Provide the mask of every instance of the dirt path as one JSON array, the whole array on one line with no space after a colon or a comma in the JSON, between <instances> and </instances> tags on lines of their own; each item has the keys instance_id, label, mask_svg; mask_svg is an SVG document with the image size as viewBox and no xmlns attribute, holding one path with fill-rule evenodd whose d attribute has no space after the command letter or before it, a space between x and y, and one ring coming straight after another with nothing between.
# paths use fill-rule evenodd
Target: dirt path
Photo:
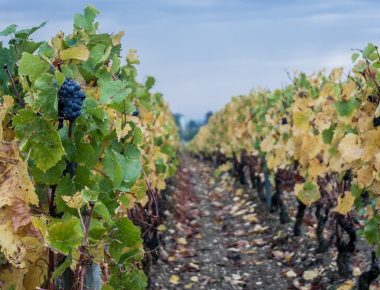
<instances>
[{"instance_id":1,"label":"dirt path","mask_svg":"<svg viewBox=\"0 0 380 290\"><path fill-rule=\"evenodd\" d=\"M269 214L261 203L257 202L253 193L236 185L234 179L226 174L214 178L214 171L205 163L183 155L182 164L170 193L167 197L167 202L170 207L165 211L165 221L162 228L163 236L163 246L160 251L161 259L150 269L151 290L178 289L206 289L210 290L239 289L278 289L336 289L336 285L341 285L344 281L336 275L335 253L333 249L329 253L315 254L317 244L312 235L312 228L306 229L303 237L292 237L292 224L281 225L276 215ZM345 282L347 283L356 282L354 277ZM290 215L294 216L294 208L290 207ZM360 263L356 260L356 268L359 269ZM363 255L370 254L364 251Z\"/></svg>"}]
</instances>

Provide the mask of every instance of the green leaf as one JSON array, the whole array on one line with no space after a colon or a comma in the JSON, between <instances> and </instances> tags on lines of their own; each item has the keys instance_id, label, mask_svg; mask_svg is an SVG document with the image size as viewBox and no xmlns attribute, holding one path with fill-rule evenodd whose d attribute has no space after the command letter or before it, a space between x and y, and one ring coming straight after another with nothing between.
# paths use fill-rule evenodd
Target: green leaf
<instances>
[{"instance_id":1,"label":"green leaf","mask_svg":"<svg viewBox=\"0 0 380 290\"><path fill-rule=\"evenodd\" d=\"M55 77L57 81L58 87L61 87L64 82L65 78L65 75L61 72L57 70L54 73Z\"/></svg>"},{"instance_id":2,"label":"green leaf","mask_svg":"<svg viewBox=\"0 0 380 290\"><path fill-rule=\"evenodd\" d=\"M94 215L100 217L110 226L112 226L114 223L110 214L107 208L104 204L100 202L96 202L94 209Z\"/></svg>"},{"instance_id":3,"label":"green leaf","mask_svg":"<svg viewBox=\"0 0 380 290\"><path fill-rule=\"evenodd\" d=\"M333 124L327 129L323 130L322 134L323 142L326 144L331 144L334 134L334 133L336 126L337 125Z\"/></svg>"},{"instance_id":4,"label":"green leaf","mask_svg":"<svg viewBox=\"0 0 380 290\"><path fill-rule=\"evenodd\" d=\"M373 217L372 219L368 221L364 228L364 235L368 242L368 243L373 244L378 243L378 242L380 238L378 226L378 222L379 222L377 218Z\"/></svg>"},{"instance_id":5,"label":"green leaf","mask_svg":"<svg viewBox=\"0 0 380 290\"><path fill-rule=\"evenodd\" d=\"M57 184L60 180L63 172L66 167L66 163L64 159L61 159L57 164L45 172L42 171L35 166L32 166L31 173L35 182L44 184L49 185L53 185Z\"/></svg>"},{"instance_id":6,"label":"green leaf","mask_svg":"<svg viewBox=\"0 0 380 290\"><path fill-rule=\"evenodd\" d=\"M96 65L105 60L105 48L106 48L104 44L97 44L91 49L90 53L90 57L89 61L94 65Z\"/></svg>"},{"instance_id":7,"label":"green leaf","mask_svg":"<svg viewBox=\"0 0 380 290\"><path fill-rule=\"evenodd\" d=\"M111 275L110 279L109 284L116 289L122 289L145 290L147 287L147 278L143 271L131 267L127 267L127 269L123 269L123 271L114 266L111 270Z\"/></svg>"},{"instance_id":8,"label":"green leaf","mask_svg":"<svg viewBox=\"0 0 380 290\"><path fill-rule=\"evenodd\" d=\"M143 133L141 129L142 128L136 127L135 127L133 131L133 141L132 141L134 145L137 145L142 144L143 140Z\"/></svg>"},{"instance_id":9,"label":"green leaf","mask_svg":"<svg viewBox=\"0 0 380 290\"><path fill-rule=\"evenodd\" d=\"M5 29L0 32L0 36L7 36L15 32L17 28L17 25L13 24L10 25L5 28Z\"/></svg>"},{"instance_id":10,"label":"green leaf","mask_svg":"<svg viewBox=\"0 0 380 290\"><path fill-rule=\"evenodd\" d=\"M341 116L349 116L354 110L360 106L360 102L357 99L353 98L348 101L343 101L345 100L339 101L338 100L335 104L335 106L340 117Z\"/></svg>"},{"instance_id":11,"label":"green leaf","mask_svg":"<svg viewBox=\"0 0 380 290\"><path fill-rule=\"evenodd\" d=\"M374 61L371 65L372 68L379 69L380 67L380 61L379 60L375 60L377 61Z\"/></svg>"},{"instance_id":12,"label":"green leaf","mask_svg":"<svg viewBox=\"0 0 380 290\"><path fill-rule=\"evenodd\" d=\"M110 252L113 258L118 261L123 254L125 254L125 248L127 247L131 249L142 247L141 229L133 224L133 222L128 219L124 217L117 221L116 222L116 228L114 229L115 233L113 237L112 241L110 245Z\"/></svg>"},{"instance_id":13,"label":"green leaf","mask_svg":"<svg viewBox=\"0 0 380 290\"><path fill-rule=\"evenodd\" d=\"M165 165L163 160L161 159L157 159L155 163L156 169L159 174L164 173L165 173L166 169L166 165Z\"/></svg>"},{"instance_id":14,"label":"green leaf","mask_svg":"<svg viewBox=\"0 0 380 290\"><path fill-rule=\"evenodd\" d=\"M83 201L87 203L92 202L96 202L98 200L99 192L94 190L88 189L86 189L82 191L82 193Z\"/></svg>"},{"instance_id":15,"label":"green leaf","mask_svg":"<svg viewBox=\"0 0 380 290\"><path fill-rule=\"evenodd\" d=\"M91 220L89 233L89 237L92 242L96 243L100 241L101 241L105 234L109 235L108 234L107 231L102 222L97 220L97 219L92 218Z\"/></svg>"},{"instance_id":16,"label":"green leaf","mask_svg":"<svg viewBox=\"0 0 380 290\"><path fill-rule=\"evenodd\" d=\"M359 53L354 53L353 55L352 53L351 59L353 63L358 59L359 55Z\"/></svg>"},{"instance_id":17,"label":"green leaf","mask_svg":"<svg viewBox=\"0 0 380 290\"><path fill-rule=\"evenodd\" d=\"M119 103L122 101L131 94L132 90L131 88L127 88L129 84L125 82L120 80L116 80L114 81L104 81L100 82L100 103L103 104Z\"/></svg>"},{"instance_id":18,"label":"green leaf","mask_svg":"<svg viewBox=\"0 0 380 290\"><path fill-rule=\"evenodd\" d=\"M145 274L142 270L133 269L132 271L129 271L124 280L123 287L124 285L125 289L143 290L147 288L147 278Z\"/></svg>"},{"instance_id":19,"label":"green leaf","mask_svg":"<svg viewBox=\"0 0 380 290\"><path fill-rule=\"evenodd\" d=\"M95 19L97 14L99 14L99 11L95 9L95 8L91 6L87 6L84 11L84 15L78 14L77 13L74 17L74 27L79 29L83 29L89 31L93 30L95 29L94 22Z\"/></svg>"},{"instance_id":20,"label":"green leaf","mask_svg":"<svg viewBox=\"0 0 380 290\"><path fill-rule=\"evenodd\" d=\"M35 99L34 107L39 111L52 119L56 120L58 113L58 102L57 98L58 88L54 84L53 80L55 80L53 76L49 74L44 74L39 78L35 81L35 87L38 91L37 97Z\"/></svg>"},{"instance_id":21,"label":"green leaf","mask_svg":"<svg viewBox=\"0 0 380 290\"><path fill-rule=\"evenodd\" d=\"M154 86L155 82L155 78L151 76L148 76L145 82L145 86L147 89L148 90L149 90Z\"/></svg>"},{"instance_id":22,"label":"green leaf","mask_svg":"<svg viewBox=\"0 0 380 290\"><path fill-rule=\"evenodd\" d=\"M78 166L76 169L74 182L77 189L78 190L82 189L87 186L87 187L91 187L93 184L93 175L91 171L87 167L82 165L78 165Z\"/></svg>"},{"instance_id":23,"label":"green leaf","mask_svg":"<svg viewBox=\"0 0 380 290\"><path fill-rule=\"evenodd\" d=\"M109 148L106 150L105 157L103 163L106 175L109 177L112 182L114 187L117 188L120 186L124 178L124 174L122 164L121 164L124 157L119 153Z\"/></svg>"},{"instance_id":24,"label":"green leaf","mask_svg":"<svg viewBox=\"0 0 380 290\"><path fill-rule=\"evenodd\" d=\"M48 226L47 233L48 231L47 240L48 244L53 248L63 254L67 255L76 251L81 244L83 236L83 231L79 219L75 217L71 217L61 220L55 220L50 224Z\"/></svg>"},{"instance_id":25,"label":"green leaf","mask_svg":"<svg viewBox=\"0 0 380 290\"><path fill-rule=\"evenodd\" d=\"M77 190L74 184L69 175L65 175L57 184L56 191L55 190L56 198L56 202L57 210L61 212L63 212L69 209L65 201L62 200L61 196L71 196L75 194Z\"/></svg>"},{"instance_id":26,"label":"green leaf","mask_svg":"<svg viewBox=\"0 0 380 290\"><path fill-rule=\"evenodd\" d=\"M124 153L126 164L123 166L125 166L125 170L126 172L124 180L128 183L134 183L140 176L142 171L141 160L141 154L139 149L135 146L131 144L127 144L125 148Z\"/></svg>"},{"instance_id":27,"label":"green leaf","mask_svg":"<svg viewBox=\"0 0 380 290\"><path fill-rule=\"evenodd\" d=\"M65 152L58 133L54 125L46 119L41 116L37 116L35 113L28 109L21 109L13 119L13 124L15 127L16 133L21 141L21 149L23 152L30 153L31 158L35 161L37 166L41 171L45 172L60 161Z\"/></svg>"},{"instance_id":28,"label":"green leaf","mask_svg":"<svg viewBox=\"0 0 380 290\"><path fill-rule=\"evenodd\" d=\"M44 22L37 26L33 27L29 29L24 29L20 30L15 33L16 38L25 39L26 39L32 34L36 31L45 26L47 22L46 20L45 22Z\"/></svg>"},{"instance_id":29,"label":"green leaf","mask_svg":"<svg viewBox=\"0 0 380 290\"><path fill-rule=\"evenodd\" d=\"M376 50L376 46L371 43L369 43L363 51L363 55L368 58L372 52L374 52Z\"/></svg>"},{"instance_id":30,"label":"green leaf","mask_svg":"<svg viewBox=\"0 0 380 290\"><path fill-rule=\"evenodd\" d=\"M39 47L38 52L38 53L40 56L44 56L48 58L53 58L55 54L55 50L46 42L45 42Z\"/></svg>"},{"instance_id":31,"label":"green leaf","mask_svg":"<svg viewBox=\"0 0 380 290\"><path fill-rule=\"evenodd\" d=\"M95 151L91 145L83 142L79 142L81 143L76 144L76 156L75 160L79 163L83 164L88 167L91 168L95 166L98 160Z\"/></svg>"},{"instance_id":32,"label":"green leaf","mask_svg":"<svg viewBox=\"0 0 380 290\"><path fill-rule=\"evenodd\" d=\"M29 76L30 80L34 81L38 78L44 73L48 71L50 64L44 61L38 56L36 56L26 52L22 53L22 57L19 62L19 73L23 76Z\"/></svg>"},{"instance_id":33,"label":"green leaf","mask_svg":"<svg viewBox=\"0 0 380 290\"><path fill-rule=\"evenodd\" d=\"M51 280L49 281L53 281L64 273L67 268L71 266L72 260L71 255L70 255L66 257L63 263L56 268L52 274Z\"/></svg>"}]
</instances>

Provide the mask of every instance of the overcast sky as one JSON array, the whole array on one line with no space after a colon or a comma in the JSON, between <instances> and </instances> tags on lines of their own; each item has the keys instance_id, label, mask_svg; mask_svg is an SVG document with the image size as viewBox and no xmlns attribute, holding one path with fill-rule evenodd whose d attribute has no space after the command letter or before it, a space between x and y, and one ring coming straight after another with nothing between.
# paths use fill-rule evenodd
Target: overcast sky
<instances>
[{"instance_id":1,"label":"overcast sky","mask_svg":"<svg viewBox=\"0 0 380 290\"><path fill-rule=\"evenodd\" d=\"M82 11L86 4L90 4L102 11L99 19L101 32L112 32L125 31L124 48L137 48L141 63L139 70L139 78L144 79L148 74L156 77L156 89L163 93L170 104L172 111L181 113L192 118L202 118L207 111L220 109L234 95L245 94L255 87L280 88L289 82L285 70L299 70L310 72L324 68L329 69L336 66L350 67L351 49L362 48L369 42L380 44L380 1L354 1L332 0L320 1L306 0L279 1L231 0L96 0L91 2L79 0L53 1L49 0L0 0L0 30L9 24L16 23L21 28L27 28L47 20L48 24L36 35L34 39L49 39L59 30L71 32L73 15Z\"/></svg>"}]
</instances>

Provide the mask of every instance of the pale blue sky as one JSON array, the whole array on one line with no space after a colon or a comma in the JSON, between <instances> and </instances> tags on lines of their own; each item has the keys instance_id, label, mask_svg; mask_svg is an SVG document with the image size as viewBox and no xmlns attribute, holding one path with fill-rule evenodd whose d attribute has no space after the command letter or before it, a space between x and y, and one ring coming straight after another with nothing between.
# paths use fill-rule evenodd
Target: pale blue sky
<instances>
[{"instance_id":1,"label":"pale blue sky","mask_svg":"<svg viewBox=\"0 0 380 290\"><path fill-rule=\"evenodd\" d=\"M363 48L369 41L379 45L380 27L380 1L359 1L327 0L323 1L273 0L262 1L248 0L102 0L87 1L75 0L58 1L38 0L0 0L0 29L12 23L17 23L23 29L47 20L49 24L34 37L48 39L60 30L71 32L73 14L83 11L86 4L92 4L102 12L99 18L101 32L112 32L125 31L124 48L137 48L141 63L139 67L140 80L149 75L155 76L157 81L155 89L163 92L173 111L181 113L193 118L202 118L207 111L220 109L232 96L247 93L254 87L280 88L289 82L284 69L291 71L295 69L310 72L323 68L341 66L350 69L351 48Z\"/></svg>"}]
</instances>

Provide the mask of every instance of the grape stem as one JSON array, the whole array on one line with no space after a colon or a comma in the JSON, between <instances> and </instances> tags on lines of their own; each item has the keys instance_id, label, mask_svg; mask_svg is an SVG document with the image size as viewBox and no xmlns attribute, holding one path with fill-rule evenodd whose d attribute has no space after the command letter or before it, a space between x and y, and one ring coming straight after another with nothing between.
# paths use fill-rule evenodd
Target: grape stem
<instances>
[{"instance_id":1,"label":"grape stem","mask_svg":"<svg viewBox=\"0 0 380 290\"><path fill-rule=\"evenodd\" d=\"M70 139L73 137L73 127L74 123L73 121L69 121L68 136Z\"/></svg>"},{"instance_id":2,"label":"grape stem","mask_svg":"<svg viewBox=\"0 0 380 290\"><path fill-rule=\"evenodd\" d=\"M11 82L13 90L17 98L18 104L23 108L25 107L25 103L23 99L21 97L19 91L18 91L13 78L10 72L7 64L5 64L2 66Z\"/></svg>"}]
</instances>

